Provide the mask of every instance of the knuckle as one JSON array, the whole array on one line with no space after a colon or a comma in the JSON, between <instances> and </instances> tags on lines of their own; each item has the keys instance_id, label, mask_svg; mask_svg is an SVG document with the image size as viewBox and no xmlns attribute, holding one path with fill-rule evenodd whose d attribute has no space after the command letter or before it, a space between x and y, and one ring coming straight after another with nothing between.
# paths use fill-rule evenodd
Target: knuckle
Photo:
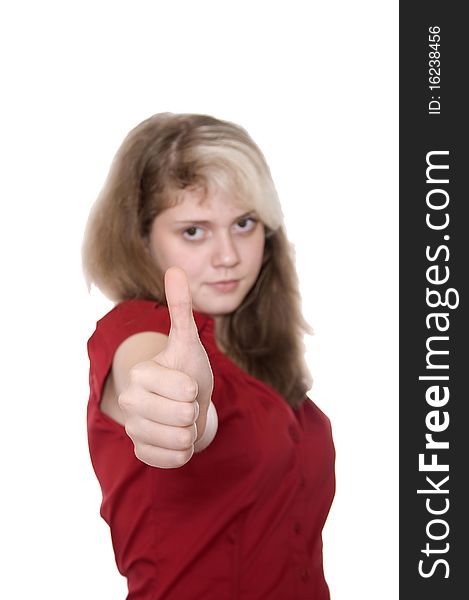
<instances>
[{"instance_id":1,"label":"knuckle","mask_svg":"<svg viewBox=\"0 0 469 600\"><path fill-rule=\"evenodd\" d=\"M198 385L195 379L191 379L186 383L185 390L185 395L186 395L188 399L193 400L197 397L198 393Z\"/></svg>"},{"instance_id":2,"label":"knuckle","mask_svg":"<svg viewBox=\"0 0 469 600\"><path fill-rule=\"evenodd\" d=\"M128 436L132 439L134 439L133 431L130 422L127 421L124 426L125 431Z\"/></svg>"},{"instance_id":3,"label":"knuckle","mask_svg":"<svg viewBox=\"0 0 469 600\"><path fill-rule=\"evenodd\" d=\"M195 408L194 403L181 403L179 409L179 418L181 425L191 425L195 420L196 416L196 412Z\"/></svg>"},{"instance_id":4,"label":"knuckle","mask_svg":"<svg viewBox=\"0 0 469 600\"><path fill-rule=\"evenodd\" d=\"M123 391L118 397L118 404L121 409L126 410L131 407L133 403L132 401L132 397L127 391Z\"/></svg>"},{"instance_id":5,"label":"knuckle","mask_svg":"<svg viewBox=\"0 0 469 600\"><path fill-rule=\"evenodd\" d=\"M176 468L181 467L188 462L191 458L193 454L193 448L187 450L181 451L176 451L172 453L171 460L172 466Z\"/></svg>"},{"instance_id":6,"label":"knuckle","mask_svg":"<svg viewBox=\"0 0 469 600\"><path fill-rule=\"evenodd\" d=\"M150 457L149 457L144 445L136 444L134 446L134 453L137 459L147 464L149 464Z\"/></svg>"},{"instance_id":7,"label":"knuckle","mask_svg":"<svg viewBox=\"0 0 469 600\"><path fill-rule=\"evenodd\" d=\"M143 363L137 363L131 367L128 374L129 382L132 384L140 384L142 380L143 370L144 372L144 367Z\"/></svg>"},{"instance_id":8,"label":"knuckle","mask_svg":"<svg viewBox=\"0 0 469 600\"><path fill-rule=\"evenodd\" d=\"M182 428L178 431L177 438L177 450L186 450L190 448L194 442L193 437L193 433L192 428Z\"/></svg>"}]
</instances>

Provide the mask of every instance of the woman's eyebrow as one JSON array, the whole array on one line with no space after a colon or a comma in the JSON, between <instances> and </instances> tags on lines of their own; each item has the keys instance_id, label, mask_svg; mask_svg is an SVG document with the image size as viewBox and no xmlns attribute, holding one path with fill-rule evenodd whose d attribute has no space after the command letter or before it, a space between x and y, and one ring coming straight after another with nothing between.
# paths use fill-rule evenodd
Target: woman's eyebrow
<instances>
[{"instance_id":1,"label":"woman's eyebrow","mask_svg":"<svg viewBox=\"0 0 469 600\"><path fill-rule=\"evenodd\" d=\"M186 224L188 223L202 225L208 225L212 222L210 220L189 219L177 220L173 223L180 224ZM244 218L257 216L256 211L249 211L238 216L234 218L232 222L238 221Z\"/></svg>"},{"instance_id":2,"label":"woman's eyebrow","mask_svg":"<svg viewBox=\"0 0 469 600\"><path fill-rule=\"evenodd\" d=\"M175 220L174 223L177 224L187 224L187 223L204 225L209 224L210 224L210 221L206 220L188 219L184 219L186 220Z\"/></svg>"},{"instance_id":3,"label":"woman's eyebrow","mask_svg":"<svg viewBox=\"0 0 469 600\"><path fill-rule=\"evenodd\" d=\"M255 210L250 210L252 211L248 211L237 217L233 220L236 221L241 220L241 219L249 217L254 217L258 218L257 213Z\"/></svg>"}]
</instances>

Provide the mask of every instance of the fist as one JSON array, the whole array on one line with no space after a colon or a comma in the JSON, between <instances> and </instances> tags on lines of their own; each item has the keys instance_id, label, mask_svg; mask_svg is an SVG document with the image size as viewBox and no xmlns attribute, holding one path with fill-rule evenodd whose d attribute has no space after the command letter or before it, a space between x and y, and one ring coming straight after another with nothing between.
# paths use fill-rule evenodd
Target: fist
<instances>
[{"instance_id":1,"label":"fist","mask_svg":"<svg viewBox=\"0 0 469 600\"><path fill-rule=\"evenodd\" d=\"M171 320L171 327L166 346L152 359L137 364L129 371L129 384L119 397L119 404L124 416L126 432L133 441L137 458L150 465L165 468L180 467L189 461L194 452L194 444L204 429L213 388L213 375L205 349L201 343L193 316L190 290L186 275L182 269L171 267L165 273L165 292Z\"/></svg>"}]
</instances>

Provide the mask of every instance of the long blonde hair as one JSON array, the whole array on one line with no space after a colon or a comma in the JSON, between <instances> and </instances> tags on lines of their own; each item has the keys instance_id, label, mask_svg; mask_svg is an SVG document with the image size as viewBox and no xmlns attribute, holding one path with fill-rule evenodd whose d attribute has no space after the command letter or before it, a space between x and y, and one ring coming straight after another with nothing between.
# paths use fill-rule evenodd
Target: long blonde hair
<instances>
[{"instance_id":1,"label":"long blonde hair","mask_svg":"<svg viewBox=\"0 0 469 600\"><path fill-rule=\"evenodd\" d=\"M281 208L268 166L262 153L244 129L230 122L203 115L160 113L142 122L127 135L114 158L106 182L91 211L86 228L82 250L83 268L88 287L94 284L111 299L118 302L135 298L152 299L165 304L163 276L147 250L146 240L155 216L177 202L181 191L189 187L207 188L213 184L232 190L240 200L258 213L264 225L266 234L263 264L257 280L237 310L223 318L220 333L226 354L245 371L274 388L293 408L300 405L311 385L311 377L305 362L303 335L312 332L302 315L293 248L286 236Z\"/></svg>"}]
</instances>

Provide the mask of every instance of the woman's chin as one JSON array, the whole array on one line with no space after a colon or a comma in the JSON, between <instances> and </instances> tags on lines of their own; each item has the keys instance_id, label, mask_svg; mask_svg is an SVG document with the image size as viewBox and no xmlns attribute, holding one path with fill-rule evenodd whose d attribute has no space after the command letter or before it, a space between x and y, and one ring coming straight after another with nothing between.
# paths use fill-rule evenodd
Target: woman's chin
<instances>
[{"instance_id":1,"label":"woman's chin","mask_svg":"<svg viewBox=\"0 0 469 600\"><path fill-rule=\"evenodd\" d=\"M193 307L195 311L214 317L224 316L232 313L237 309L241 302L238 298L221 298L208 302L208 301L198 304L193 303Z\"/></svg>"}]
</instances>

